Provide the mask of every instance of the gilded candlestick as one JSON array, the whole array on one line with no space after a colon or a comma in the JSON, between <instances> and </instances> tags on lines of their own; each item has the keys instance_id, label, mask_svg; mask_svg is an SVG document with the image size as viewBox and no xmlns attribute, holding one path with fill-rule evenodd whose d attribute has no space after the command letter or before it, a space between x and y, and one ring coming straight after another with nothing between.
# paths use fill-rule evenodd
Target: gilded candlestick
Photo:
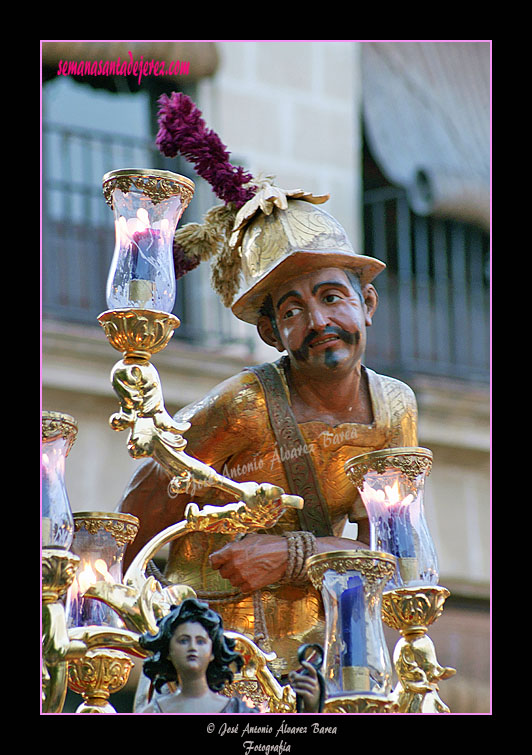
<instances>
[{"instance_id":1,"label":"gilded candlestick","mask_svg":"<svg viewBox=\"0 0 532 755\"><path fill-rule=\"evenodd\" d=\"M392 668L382 628L381 613L382 590L395 570L395 558L386 553L362 550L334 551L314 555L308 559L307 570L314 587L322 593L326 617L324 676L327 687L327 695L324 708L324 712L389 712L396 705L391 696L391 680Z\"/></svg>"},{"instance_id":2,"label":"gilded candlestick","mask_svg":"<svg viewBox=\"0 0 532 755\"><path fill-rule=\"evenodd\" d=\"M441 666L437 661L434 646L427 634L427 629L441 615L449 590L437 584L439 578L436 552L425 520L423 503L425 480L432 467L432 453L427 449L414 447L384 449L355 457L345 464L346 472L359 492L368 513L371 545L389 551L397 558L398 568L383 594L382 605L382 618L385 623L400 632L401 638L396 645L393 655L394 665L399 681L392 694L400 712L417 713L449 712L449 708L439 699L438 682L454 674L455 669Z\"/></svg>"}]
</instances>

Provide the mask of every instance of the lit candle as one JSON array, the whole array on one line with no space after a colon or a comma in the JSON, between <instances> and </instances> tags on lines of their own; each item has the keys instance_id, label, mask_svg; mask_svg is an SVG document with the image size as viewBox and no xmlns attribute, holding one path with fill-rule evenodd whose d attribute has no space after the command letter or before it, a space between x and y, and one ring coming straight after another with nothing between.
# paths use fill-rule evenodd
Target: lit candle
<instances>
[{"instance_id":1,"label":"lit candle","mask_svg":"<svg viewBox=\"0 0 532 755\"><path fill-rule=\"evenodd\" d=\"M127 219L122 215L118 220L118 232L124 246L129 253L130 261L129 299L141 307L152 301L155 292L156 262L161 251L160 243L165 241L162 230L151 226L149 215L146 209L141 207L137 211L136 216Z\"/></svg>"},{"instance_id":2,"label":"lit candle","mask_svg":"<svg viewBox=\"0 0 532 755\"><path fill-rule=\"evenodd\" d=\"M397 479L392 486L386 485L383 490L374 490L365 482L361 494L364 502L375 518L375 535L371 547L385 550L397 558L401 578L406 582L414 580L418 577L418 570L415 532L410 519L410 506L415 499L413 495L409 494L402 499Z\"/></svg>"},{"instance_id":3,"label":"lit candle","mask_svg":"<svg viewBox=\"0 0 532 755\"><path fill-rule=\"evenodd\" d=\"M154 267L153 262L151 258L155 250L151 247L159 243L161 235L160 231L150 226L148 214L142 207L137 212L138 219L133 219L134 223L131 229L130 238L131 242L130 249L132 256L132 279L150 279L150 269ZM144 211L144 216L140 214Z\"/></svg>"},{"instance_id":4,"label":"lit candle","mask_svg":"<svg viewBox=\"0 0 532 755\"><path fill-rule=\"evenodd\" d=\"M55 546L69 548L73 538L73 521L64 479L65 469L65 457L68 452L68 440L61 437L48 442L41 454L42 506L41 514L42 528L42 543L44 547Z\"/></svg>"},{"instance_id":5,"label":"lit candle","mask_svg":"<svg viewBox=\"0 0 532 755\"><path fill-rule=\"evenodd\" d=\"M155 310L171 313L175 302L176 282L173 254L173 244L175 229L194 192L194 183L182 176L164 171L138 170L117 170L104 174L103 184L106 201L113 211L115 223L115 246L106 286L106 299L109 310L138 308Z\"/></svg>"},{"instance_id":6,"label":"lit candle","mask_svg":"<svg viewBox=\"0 0 532 755\"><path fill-rule=\"evenodd\" d=\"M409 513L409 505L414 497L410 494L403 499L400 498L398 487L396 482L394 487L388 486L385 487L385 501L388 512L388 524L390 531L390 544L392 548L392 554L400 558L412 558L416 556L415 548L412 536L412 530Z\"/></svg>"},{"instance_id":7,"label":"lit candle","mask_svg":"<svg viewBox=\"0 0 532 755\"><path fill-rule=\"evenodd\" d=\"M344 647L341 658L343 684L344 690L362 690L369 689L369 670L367 664L366 629L364 586L361 577L355 575L348 578L348 588L341 594L339 603L340 623Z\"/></svg>"},{"instance_id":8,"label":"lit candle","mask_svg":"<svg viewBox=\"0 0 532 755\"><path fill-rule=\"evenodd\" d=\"M87 589L102 579L109 583L114 583L114 579L108 570L107 565L103 559L95 559L94 564L85 561L83 568L78 573L70 589L69 597L70 603L68 611L70 626L98 625L106 623L106 619L111 610L99 601L84 597Z\"/></svg>"}]
</instances>

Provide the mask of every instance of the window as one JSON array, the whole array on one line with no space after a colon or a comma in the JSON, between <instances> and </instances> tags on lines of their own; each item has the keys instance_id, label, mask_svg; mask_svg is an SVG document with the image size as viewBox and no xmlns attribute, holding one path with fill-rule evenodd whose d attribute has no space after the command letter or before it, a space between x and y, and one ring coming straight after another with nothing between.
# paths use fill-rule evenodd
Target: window
<instances>
[{"instance_id":1,"label":"window","mask_svg":"<svg viewBox=\"0 0 532 755\"><path fill-rule=\"evenodd\" d=\"M364 158L364 217L365 253L387 263L387 269L374 281L379 294L379 306L368 338L367 361L369 366L405 378L414 373L485 382L489 379L489 235L478 227L449 219L416 216L409 208L405 190L389 184L379 170L366 146Z\"/></svg>"}]
</instances>

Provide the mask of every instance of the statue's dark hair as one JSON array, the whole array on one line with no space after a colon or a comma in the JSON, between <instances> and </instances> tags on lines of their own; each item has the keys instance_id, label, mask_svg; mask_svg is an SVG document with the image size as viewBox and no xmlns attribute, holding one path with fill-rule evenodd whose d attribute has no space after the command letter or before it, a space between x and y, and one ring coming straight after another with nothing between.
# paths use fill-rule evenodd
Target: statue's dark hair
<instances>
[{"instance_id":1,"label":"statue's dark hair","mask_svg":"<svg viewBox=\"0 0 532 755\"><path fill-rule=\"evenodd\" d=\"M170 640L178 626L186 622L197 622L205 628L212 642L212 650L214 657L207 669L206 675L209 688L216 692L220 691L226 682L231 683L234 675L229 665L234 664L239 671L243 665L243 658L235 649L235 639L225 636L221 616L209 608L208 604L189 597L178 606L172 606L170 612L159 621L157 634L146 633L138 639L142 648L152 653L151 657L146 659L143 664L143 673L155 684L155 688L159 693L164 683L178 681L178 676L176 670L168 657Z\"/></svg>"},{"instance_id":2,"label":"statue's dark hair","mask_svg":"<svg viewBox=\"0 0 532 755\"><path fill-rule=\"evenodd\" d=\"M280 341L280 334L277 325L274 308L273 301L271 294L267 294L263 301L259 310L259 316L264 316L269 319L276 338Z\"/></svg>"},{"instance_id":3,"label":"statue's dark hair","mask_svg":"<svg viewBox=\"0 0 532 755\"><path fill-rule=\"evenodd\" d=\"M361 281L359 275L349 268L344 268L343 270L348 278L355 293L357 293L360 299L362 304L364 304L364 297L362 292L362 288Z\"/></svg>"}]
</instances>

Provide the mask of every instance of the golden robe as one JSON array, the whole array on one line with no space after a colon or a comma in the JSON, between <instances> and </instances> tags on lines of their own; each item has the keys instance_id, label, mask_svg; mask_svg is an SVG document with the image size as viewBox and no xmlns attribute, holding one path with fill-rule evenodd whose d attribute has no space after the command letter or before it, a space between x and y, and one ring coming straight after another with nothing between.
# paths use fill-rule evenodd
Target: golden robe
<instances>
[{"instance_id":1,"label":"golden robe","mask_svg":"<svg viewBox=\"0 0 532 755\"><path fill-rule=\"evenodd\" d=\"M266 482L281 486L287 493L298 494L298 490L290 490L283 466L283 450L278 449L269 420L262 388L256 376L251 371L243 371L214 388L205 398L182 409L175 417L190 421L191 427L185 434L188 453L236 481ZM358 522L366 518L366 512L355 488L344 472L344 463L353 456L384 448L417 445L417 409L414 393L407 385L393 378L382 376L365 367L374 418L371 424L343 423L333 427L321 421L311 421L298 424L304 443L303 451L311 456L329 512L334 536L340 537L347 521ZM175 541L171 547L165 576L173 582L189 585L223 617L225 628L254 637L255 621L252 596L242 594L209 566L209 555L231 540L232 536L192 533ZM299 585L280 583L263 589L260 596L271 647L279 657L273 668L280 674L297 666L297 648L304 642L324 642L324 619L321 598L310 583ZM150 538L171 524L182 519L185 505L191 501L204 505L223 505L231 500L217 489L197 488L189 494L171 498L167 489L169 478L156 462L149 460L143 464L132 480L118 508L140 518L140 530L134 545L137 550ZM276 526L264 531L271 534L300 529L297 510L288 509ZM283 369L276 362L289 402L290 396Z\"/></svg>"}]
</instances>

